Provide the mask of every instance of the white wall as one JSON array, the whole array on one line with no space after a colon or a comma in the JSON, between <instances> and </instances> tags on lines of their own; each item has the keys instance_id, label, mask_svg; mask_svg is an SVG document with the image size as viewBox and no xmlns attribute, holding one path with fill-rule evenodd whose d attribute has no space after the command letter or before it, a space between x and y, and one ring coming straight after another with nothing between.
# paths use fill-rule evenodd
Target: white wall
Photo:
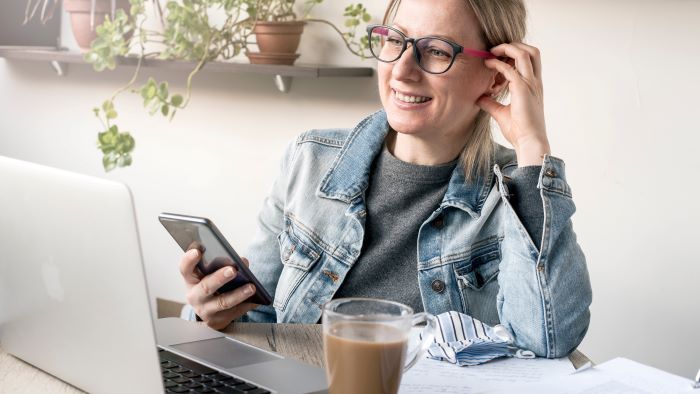
<instances>
[{"instance_id":1,"label":"white wall","mask_svg":"<svg viewBox=\"0 0 700 394\"><path fill-rule=\"evenodd\" d=\"M700 211L694 201L700 190L695 178L697 165L692 154L700 142L696 105L700 82L700 24L700 1L577 1L531 0L531 42L541 48L543 54L548 130L555 155L565 158L578 209L574 219L580 242L586 252L594 290L591 329L581 349L598 363L621 355L690 377L700 367L699 260L695 251L698 233L693 224L700 222ZM46 63L0 60L0 154L126 182L134 192L151 295L183 301L184 290L176 270L180 252L156 220L157 213L168 210L212 217L233 244L244 251L255 226L255 217L276 173L279 157L287 141L308 128L349 127L379 106L373 78L295 79L290 94L277 93L269 76L202 73L195 81L193 101L171 122L146 115L137 96L127 94L117 101L121 127L132 131L138 141L133 167L104 175L95 142L99 124L90 111L129 77L132 68L97 74L86 66L71 66L67 77L57 78ZM348 56L337 42L324 37L332 32L323 26L310 26L302 41L302 62L325 61L336 64L373 65ZM186 73L150 69L145 72L181 88ZM317 14L338 19L344 2L331 2L318 8ZM378 1L370 6L374 16L383 13ZM314 56L310 52L318 46L325 50Z\"/></svg>"}]
</instances>

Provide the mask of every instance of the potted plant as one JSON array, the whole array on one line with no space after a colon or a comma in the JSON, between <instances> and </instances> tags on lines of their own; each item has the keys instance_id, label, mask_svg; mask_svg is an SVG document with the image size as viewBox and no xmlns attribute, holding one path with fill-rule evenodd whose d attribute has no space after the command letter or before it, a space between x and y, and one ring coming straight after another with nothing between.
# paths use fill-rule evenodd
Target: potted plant
<instances>
[{"instance_id":1,"label":"potted plant","mask_svg":"<svg viewBox=\"0 0 700 394\"><path fill-rule=\"evenodd\" d=\"M119 128L115 122L118 115L113 101L122 93L128 90L140 94L144 106L151 115L159 113L171 120L177 111L186 107L190 99L193 78L208 61L231 59L247 50L250 38L257 21L282 15L280 4L289 7L295 2L290 0L169 0L160 14L163 29L156 31L142 27L148 18L144 0L130 0L130 10L117 9L113 18L108 16L96 30L97 34L84 58L98 71L116 68L117 58L121 56L136 56L138 60L136 68L129 82L115 92L98 107L92 110L103 126L98 135L98 148L103 152L103 166L106 171L131 165L135 142L130 133ZM143 61L150 58L193 61L195 65L187 77L184 95L170 93L168 81L158 82L152 78L139 88L134 89ZM367 43L363 36L358 40L355 32L359 24L371 19L361 4L349 6L344 13L349 31L344 33L329 21L308 18L308 10L324 0L306 0L304 5L308 8L303 21L323 22L331 26L340 34L348 49L358 56L364 56ZM210 20L210 13L224 14L224 21L216 24ZM159 10L161 4L154 0L154 9Z\"/></svg>"},{"instance_id":2,"label":"potted plant","mask_svg":"<svg viewBox=\"0 0 700 394\"><path fill-rule=\"evenodd\" d=\"M127 10L129 5L129 0L64 0L63 7L69 13L71 21L71 27L75 40L82 51L88 51L90 44L96 37L96 27L103 23L108 14L113 20L117 10L122 9ZM59 0L28 0L25 12L25 24L35 16L41 8L40 16L41 22L45 24L53 15Z\"/></svg>"},{"instance_id":3,"label":"potted plant","mask_svg":"<svg viewBox=\"0 0 700 394\"><path fill-rule=\"evenodd\" d=\"M364 57L367 46L355 40L356 30L361 21L368 22L371 17L361 4L350 5L345 9L344 16L349 18L346 22L346 27L352 29L347 32L343 33L333 24L325 20L311 18L310 13L315 6L323 2L323 0L305 0L303 13L299 15L294 11L295 0L269 0L259 1L251 0L249 7L251 17L254 21L253 32L255 34L259 52L246 51L246 55L252 63L261 64L292 64L300 55L296 53L304 27L307 22L318 22L328 24L339 33L350 50L357 55Z\"/></svg>"}]
</instances>

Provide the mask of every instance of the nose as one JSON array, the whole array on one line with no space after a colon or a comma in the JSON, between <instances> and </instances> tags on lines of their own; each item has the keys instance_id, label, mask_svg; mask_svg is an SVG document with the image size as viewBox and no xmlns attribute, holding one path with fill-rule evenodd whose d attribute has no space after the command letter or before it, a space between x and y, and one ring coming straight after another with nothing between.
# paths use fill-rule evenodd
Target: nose
<instances>
[{"instance_id":1,"label":"nose","mask_svg":"<svg viewBox=\"0 0 700 394\"><path fill-rule=\"evenodd\" d=\"M411 43L396 61L393 62L392 75L396 80L417 80L420 78L421 72L415 58L414 52L415 48Z\"/></svg>"}]
</instances>

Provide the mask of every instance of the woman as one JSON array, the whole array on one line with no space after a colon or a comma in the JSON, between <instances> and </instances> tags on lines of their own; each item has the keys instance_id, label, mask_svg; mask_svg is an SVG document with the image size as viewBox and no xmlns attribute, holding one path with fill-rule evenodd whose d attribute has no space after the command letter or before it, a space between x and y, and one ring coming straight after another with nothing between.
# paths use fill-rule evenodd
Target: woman
<instances>
[{"instance_id":1,"label":"woman","mask_svg":"<svg viewBox=\"0 0 700 394\"><path fill-rule=\"evenodd\" d=\"M179 266L189 288L187 299L194 312L210 326L221 329L235 319L247 321L316 323L324 303L336 297L363 296L392 299L434 314L456 309L490 324L502 323L513 335L516 345L546 357L564 357L580 343L588 327L591 292L584 256L576 241L570 218L575 209L564 175L564 162L551 156L545 128L540 57L537 48L521 43L525 33L525 10L521 0L442 0L437 7L432 0L391 0L382 25L368 28L373 53L378 59L379 92L383 108L365 119L352 130L312 130L301 135L287 148L279 175L259 217L260 229L249 250L250 267L274 298L274 305L261 307L243 302L254 290L245 286L225 295L213 291L236 275L229 267L203 278L194 268L199 257L196 251L186 253ZM492 143L489 126L493 116L513 150ZM498 102L510 91L511 105Z\"/></svg>"}]
</instances>

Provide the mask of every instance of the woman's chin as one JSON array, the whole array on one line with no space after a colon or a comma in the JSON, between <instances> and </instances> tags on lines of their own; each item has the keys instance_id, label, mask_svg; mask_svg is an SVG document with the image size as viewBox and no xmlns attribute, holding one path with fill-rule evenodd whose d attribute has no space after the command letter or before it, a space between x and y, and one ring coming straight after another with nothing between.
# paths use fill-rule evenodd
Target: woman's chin
<instances>
[{"instance_id":1,"label":"woman's chin","mask_svg":"<svg viewBox=\"0 0 700 394\"><path fill-rule=\"evenodd\" d=\"M395 131L399 133L406 134L418 134L423 130L427 129L427 125L425 122L424 118L418 117L394 116L388 113L388 122L391 128Z\"/></svg>"}]
</instances>

